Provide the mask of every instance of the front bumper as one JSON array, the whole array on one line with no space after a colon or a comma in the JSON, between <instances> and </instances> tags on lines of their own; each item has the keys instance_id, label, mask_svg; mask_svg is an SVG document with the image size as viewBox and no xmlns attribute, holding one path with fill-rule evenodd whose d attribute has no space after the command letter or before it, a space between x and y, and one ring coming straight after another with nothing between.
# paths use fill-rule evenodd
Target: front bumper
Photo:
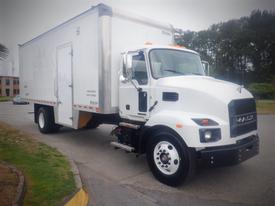
<instances>
[{"instance_id":1,"label":"front bumper","mask_svg":"<svg viewBox=\"0 0 275 206\"><path fill-rule=\"evenodd\" d=\"M203 150L200 151L200 156L203 163L204 164L212 166L226 166L238 164L250 158L251 158L259 153L259 137L255 135L243 139L236 142L238 143L232 145L215 147L207 148Z\"/></svg>"}]
</instances>

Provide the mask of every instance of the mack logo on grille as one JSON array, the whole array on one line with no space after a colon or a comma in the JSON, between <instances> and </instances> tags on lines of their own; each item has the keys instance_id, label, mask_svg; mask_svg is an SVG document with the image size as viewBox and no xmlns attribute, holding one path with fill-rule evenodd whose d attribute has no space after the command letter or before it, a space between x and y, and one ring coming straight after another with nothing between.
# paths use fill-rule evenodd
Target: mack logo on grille
<instances>
[{"instance_id":1,"label":"mack logo on grille","mask_svg":"<svg viewBox=\"0 0 275 206\"><path fill-rule=\"evenodd\" d=\"M236 117L236 122L239 124L245 124L246 123L255 121L254 114L250 114L248 115L244 115Z\"/></svg>"}]
</instances>

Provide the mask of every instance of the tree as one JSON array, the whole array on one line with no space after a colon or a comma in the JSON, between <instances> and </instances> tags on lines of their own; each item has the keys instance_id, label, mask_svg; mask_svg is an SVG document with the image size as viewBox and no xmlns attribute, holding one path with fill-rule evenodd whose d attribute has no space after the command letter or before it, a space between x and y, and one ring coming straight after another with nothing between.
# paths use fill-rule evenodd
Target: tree
<instances>
[{"instance_id":1,"label":"tree","mask_svg":"<svg viewBox=\"0 0 275 206\"><path fill-rule=\"evenodd\" d=\"M2 44L0 44L0 61L2 61L7 58L7 57L9 53L9 49L8 51L7 47Z\"/></svg>"},{"instance_id":2,"label":"tree","mask_svg":"<svg viewBox=\"0 0 275 206\"><path fill-rule=\"evenodd\" d=\"M200 53L201 57L209 62L212 70L211 75L214 71L215 76L219 78L225 79L243 84L248 84L251 82L270 82L275 74L275 11L266 11L254 10L250 16L211 25L207 30L197 32L189 31L181 31L176 39L177 43Z\"/></svg>"}]
</instances>

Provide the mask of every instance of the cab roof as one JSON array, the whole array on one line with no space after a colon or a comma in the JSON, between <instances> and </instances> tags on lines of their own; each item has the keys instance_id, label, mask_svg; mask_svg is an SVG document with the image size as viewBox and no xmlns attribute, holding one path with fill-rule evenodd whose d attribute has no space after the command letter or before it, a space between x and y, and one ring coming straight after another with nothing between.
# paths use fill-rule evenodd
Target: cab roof
<instances>
[{"instance_id":1,"label":"cab roof","mask_svg":"<svg viewBox=\"0 0 275 206\"><path fill-rule=\"evenodd\" d=\"M147 44L140 46L140 47L133 50L131 51L140 50L145 50L160 49L167 49L178 50L188 52L199 55L200 54L196 52L196 51L188 49L184 47L176 45L158 45L151 44Z\"/></svg>"}]
</instances>

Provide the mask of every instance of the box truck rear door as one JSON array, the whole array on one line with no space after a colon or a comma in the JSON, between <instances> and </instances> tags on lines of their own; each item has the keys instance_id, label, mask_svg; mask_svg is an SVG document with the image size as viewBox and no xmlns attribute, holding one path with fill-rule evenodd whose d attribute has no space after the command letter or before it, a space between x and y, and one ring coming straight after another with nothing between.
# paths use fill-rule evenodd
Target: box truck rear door
<instances>
[{"instance_id":1,"label":"box truck rear door","mask_svg":"<svg viewBox=\"0 0 275 206\"><path fill-rule=\"evenodd\" d=\"M57 75L58 95L57 122L63 125L70 126L72 126L72 45L70 44L66 44L57 48Z\"/></svg>"}]
</instances>

